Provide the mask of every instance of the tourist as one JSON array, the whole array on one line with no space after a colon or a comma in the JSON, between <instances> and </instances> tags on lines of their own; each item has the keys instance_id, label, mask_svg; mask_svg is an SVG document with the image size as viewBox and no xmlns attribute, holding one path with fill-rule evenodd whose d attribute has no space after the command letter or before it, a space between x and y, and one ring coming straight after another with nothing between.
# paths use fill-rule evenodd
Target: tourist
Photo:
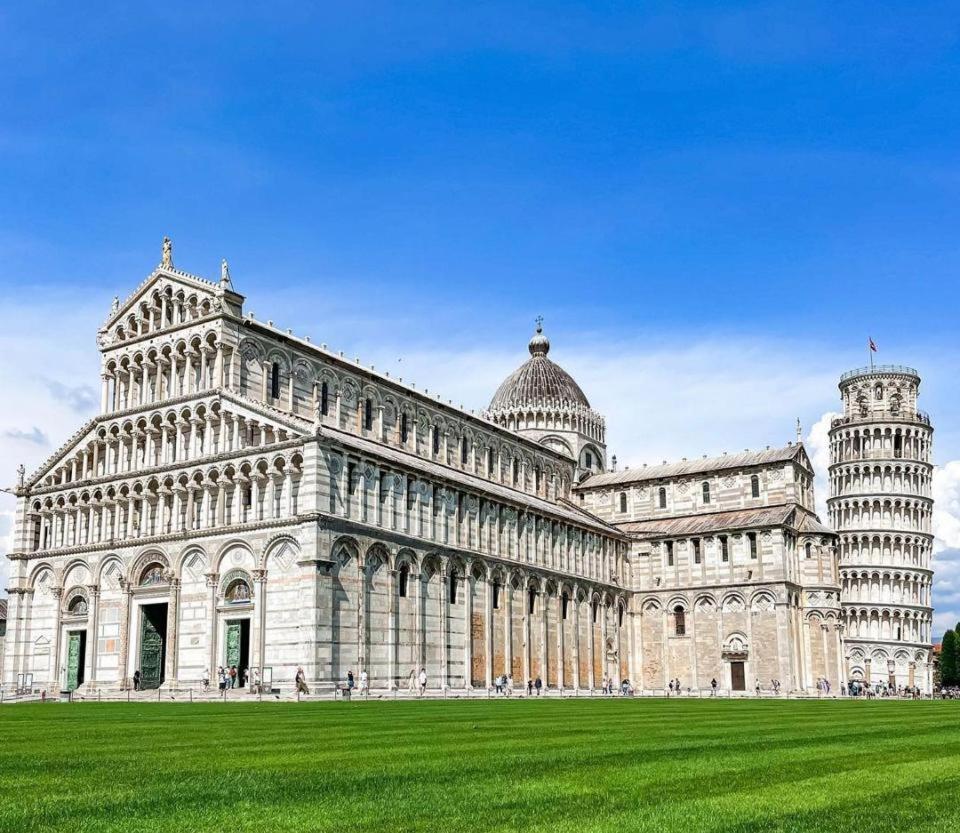
<instances>
[{"instance_id":1,"label":"tourist","mask_svg":"<svg viewBox=\"0 0 960 833\"><path fill-rule=\"evenodd\" d=\"M760 683L759 678L756 678L755 683L755 690L756 696L760 696L761 692L761 687Z\"/></svg>"},{"instance_id":2,"label":"tourist","mask_svg":"<svg viewBox=\"0 0 960 833\"><path fill-rule=\"evenodd\" d=\"M681 683L680 678L676 678L675 681L675 690L678 697L681 693Z\"/></svg>"},{"instance_id":3,"label":"tourist","mask_svg":"<svg viewBox=\"0 0 960 833\"><path fill-rule=\"evenodd\" d=\"M134 690L136 691L140 691L141 681L141 673L139 669L136 669L133 676Z\"/></svg>"},{"instance_id":4,"label":"tourist","mask_svg":"<svg viewBox=\"0 0 960 833\"><path fill-rule=\"evenodd\" d=\"M408 693L415 693L416 689L417 674L415 668L411 668L408 677Z\"/></svg>"},{"instance_id":5,"label":"tourist","mask_svg":"<svg viewBox=\"0 0 960 833\"><path fill-rule=\"evenodd\" d=\"M217 673L218 677L218 686L220 692L224 692L226 687L226 683L227 677L224 667L220 666Z\"/></svg>"},{"instance_id":6,"label":"tourist","mask_svg":"<svg viewBox=\"0 0 960 833\"><path fill-rule=\"evenodd\" d=\"M425 668L421 668L418 680L419 684L419 693L421 697L424 696L426 690L427 684L427 676Z\"/></svg>"},{"instance_id":7,"label":"tourist","mask_svg":"<svg viewBox=\"0 0 960 833\"><path fill-rule=\"evenodd\" d=\"M672 678L669 680L668 693L667 695L668 697L672 695L674 690L674 682Z\"/></svg>"},{"instance_id":8,"label":"tourist","mask_svg":"<svg viewBox=\"0 0 960 833\"><path fill-rule=\"evenodd\" d=\"M716 696L718 686L718 682L714 677L711 681L711 696L714 697Z\"/></svg>"},{"instance_id":9,"label":"tourist","mask_svg":"<svg viewBox=\"0 0 960 833\"><path fill-rule=\"evenodd\" d=\"M347 677L347 687L351 694L355 686L355 682L354 677L352 670L349 669Z\"/></svg>"},{"instance_id":10,"label":"tourist","mask_svg":"<svg viewBox=\"0 0 960 833\"><path fill-rule=\"evenodd\" d=\"M261 685L259 669L255 667L251 671L250 678L251 676L251 691L254 693L259 693L261 689Z\"/></svg>"},{"instance_id":11,"label":"tourist","mask_svg":"<svg viewBox=\"0 0 960 833\"><path fill-rule=\"evenodd\" d=\"M495 692L499 694L503 694L504 682L504 675L497 675L495 682Z\"/></svg>"},{"instance_id":12,"label":"tourist","mask_svg":"<svg viewBox=\"0 0 960 833\"><path fill-rule=\"evenodd\" d=\"M527 691L528 697L533 695L533 681L529 679L528 678L527 687Z\"/></svg>"},{"instance_id":13,"label":"tourist","mask_svg":"<svg viewBox=\"0 0 960 833\"><path fill-rule=\"evenodd\" d=\"M507 696L511 696L513 691L514 683L513 679L512 674L507 677L505 688Z\"/></svg>"},{"instance_id":14,"label":"tourist","mask_svg":"<svg viewBox=\"0 0 960 833\"><path fill-rule=\"evenodd\" d=\"M302 666L298 666L295 678L296 689L298 694L309 694L309 689L305 680L305 673Z\"/></svg>"},{"instance_id":15,"label":"tourist","mask_svg":"<svg viewBox=\"0 0 960 833\"><path fill-rule=\"evenodd\" d=\"M365 669L362 669L360 673L360 694L369 694L368 675Z\"/></svg>"},{"instance_id":16,"label":"tourist","mask_svg":"<svg viewBox=\"0 0 960 833\"><path fill-rule=\"evenodd\" d=\"M536 694L539 698L543 685L542 678L538 676L535 681Z\"/></svg>"},{"instance_id":17,"label":"tourist","mask_svg":"<svg viewBox=\"0 0 960 833\"><path fill-rule=\"evenodd\" d=\"M202 680L202 688L204 692L209 691L210 683L210 675L208 669L204 669Z\"/></svg>"},{"instance_id":18,"label":"tourist","mask_svg":"<svg viewBox=\"0 0 960 833\"><path fill-rule=\"evenodd\" d=\"M237 678L238 674L236 665L231 665L229 673L229 688L232 689L236 687L237 683Z\"/></svg>"}]
</instances>

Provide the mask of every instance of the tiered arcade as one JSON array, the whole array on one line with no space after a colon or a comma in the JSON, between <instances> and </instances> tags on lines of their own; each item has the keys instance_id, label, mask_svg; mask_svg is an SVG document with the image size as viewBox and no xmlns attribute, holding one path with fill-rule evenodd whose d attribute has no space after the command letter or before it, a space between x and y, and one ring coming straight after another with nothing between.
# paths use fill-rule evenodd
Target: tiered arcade
<instances>
[{"instance_id":1,"label":"tiered arcade","mask_svg":"<svg viewBox=\"0 0 960 833\"><path fill-rule=\"evenodd\" d=\"M921 377L912 368L886 365L857 369L841 376L840 390L844 407L843 416L833 421L829 436L831 453L829 510L831 526L838 532L847 676L872 685L917 686L928 692L932 685L931 643L932 605L932 428L929 417L916 408Z\"/></svg>"}]
</instances>

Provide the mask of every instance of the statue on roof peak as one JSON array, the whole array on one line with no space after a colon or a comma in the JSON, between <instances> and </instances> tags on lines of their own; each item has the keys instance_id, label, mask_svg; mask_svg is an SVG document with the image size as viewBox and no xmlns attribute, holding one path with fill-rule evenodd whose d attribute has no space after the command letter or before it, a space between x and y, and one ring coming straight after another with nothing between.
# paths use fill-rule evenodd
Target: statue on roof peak
<instances>
[{"instance_id":1,"label":"statue on roof peak","mask_svg":"<svg viewBox=\"0 0 960 833\"><path fill-rule=\"evenodd\" d=\"M172 243L169 237L165 236L163 239L162 250L162 256L161 265L163 268L172 269L173 267L172 252Z\"/></svg>"}]
</instances>

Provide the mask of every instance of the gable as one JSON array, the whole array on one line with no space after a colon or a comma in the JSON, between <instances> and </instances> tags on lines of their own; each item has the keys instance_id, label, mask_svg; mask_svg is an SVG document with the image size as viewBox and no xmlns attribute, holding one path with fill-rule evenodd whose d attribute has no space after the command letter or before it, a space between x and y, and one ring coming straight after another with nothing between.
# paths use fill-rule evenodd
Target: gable
<instances>
[{"instance_id":1,"label":"gable","mask_svg":"<svg viewBox=\"0 0 960 833\"><path fill-rule=\"evenodd\" d=\"M226 311L238 316L242 314L243 297L232 291L228 285L220 284L169 267L157 267L124 302L115 301L109 316L98 332L98 343L102 349L122 344L149 334L155 334L169 328L187 325L196 320Z\"/></svg>"}]
</instances>

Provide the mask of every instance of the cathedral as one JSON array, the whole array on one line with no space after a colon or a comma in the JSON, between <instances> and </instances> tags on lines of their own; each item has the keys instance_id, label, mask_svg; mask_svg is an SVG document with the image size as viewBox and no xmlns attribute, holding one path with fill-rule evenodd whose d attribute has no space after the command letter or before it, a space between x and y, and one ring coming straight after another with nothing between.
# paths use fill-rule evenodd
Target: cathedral
<instances>
[{"instance_id":1,"label":"cathedral","mask_svg":"<svg viewBox=\"0 0 960 833\"><path fill-rule=\"evenodd\" d=\"M862 409L859 375L840 387L852 410L835 427L838 461L831 469L831 529L814 514L813 467L802 444L629 469L608 465L604 421L575 380L549 357L551 344L538 323L526 361L500 385L484 413L475 414L246 313L224 262L217 282L176 269L167 239L160 264L124 302L117 300L96 336L101 354L101 408L33 474L20 476L0 682L5 690L115 692L131 688L198 689L222 666L237 666L241 682L289 692L299 668L313 691L328 691L365 671L372 690L402 689L423 669L431 690L489 689L502 674L519 686L539 677L547 688L588 691L614 679L642 692L663 692L676 679L685 690L770 691L817 693L821 680L931 686L930 646L929 421L914 409L919 376L866 377L870 408ZM878 461L870 499L861 501L865 454ZM910 476L911 498L892 497L894 479Z\"/></svg>"}]
</instances>

